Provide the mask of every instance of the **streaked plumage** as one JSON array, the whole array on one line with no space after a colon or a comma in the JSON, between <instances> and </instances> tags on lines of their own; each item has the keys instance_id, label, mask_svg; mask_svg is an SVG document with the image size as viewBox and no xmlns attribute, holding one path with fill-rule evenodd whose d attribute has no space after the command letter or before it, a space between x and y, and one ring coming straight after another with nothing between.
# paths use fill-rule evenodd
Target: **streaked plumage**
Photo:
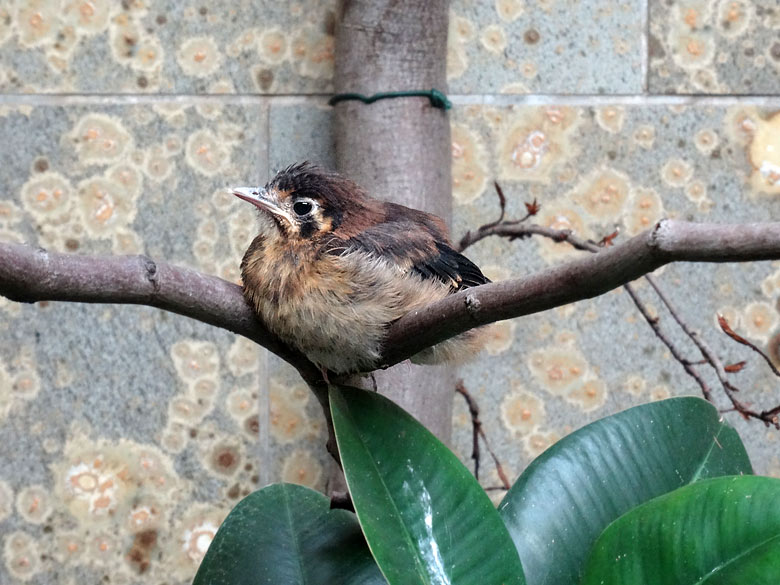
<instances>
[{"instance_id":1,"label":"streaked plumage","mask_svg":"<svg viewBox=\"0 0 780 585\"><path fill-rule=\"evenodd\" d=\"M339 175L303 162L283 170L262 189L235 189L235 194L260 208L260 232L248 249L241 264L245 295L267 327L322 367L337 373L368 371L378 366L387 325L411 310L422 307L459 290L489 282L477 266L452 248L444 223L437 216L368 197L358 185ZM471 331L418 354L411 360L420 364L460 360L477 351L481 345L478 331Z\"/></svg>"}]
</instances>

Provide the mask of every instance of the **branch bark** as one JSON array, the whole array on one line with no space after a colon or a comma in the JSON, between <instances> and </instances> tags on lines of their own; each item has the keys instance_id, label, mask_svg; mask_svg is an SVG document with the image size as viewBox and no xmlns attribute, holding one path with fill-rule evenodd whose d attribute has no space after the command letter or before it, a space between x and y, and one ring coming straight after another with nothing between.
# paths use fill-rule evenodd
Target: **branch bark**
<instances>
[{"instance_id":1,"label":"branch bark","mask_svg":"<svg viewBox=\"0 0 780 585\"><path fill-rule=\"evenodd\" d=\"M405 359L428 347L474 327L505 319L523 316L599 295L636 279L668 263L679 261L706 262L734 262L780 259L780 223L728 224L700 224L662 219L653 229L644 232L622 244L527 277L485 285L461 292L404 316L390 327L386 343L387 351L384 357L387 364L393 364ZM528 226L518 225L505 228L515 230L520 238Z\"/></svg>"},{"instance_id":2,"label":"branch bark","mask_svg":"<svg viewBox=\"0 0 780 585\"><path fill-rule=\"evenodd\" d=\"M780 222L751 224L701 224L662 220L655 227L619 245L527 277L480 286L455 295L404 316L389 328L385 361L393 365L430 346L474 327L496 321L530 314L599 295L633 280L665 264L676 261L733 262L780 259ZM302 355L287 346L261 325L244 299L238 286L214 276L152 260L144 256L87 256L55 253L19 244L0 243L0 295L19 302L60 301L99 303L143 304L174 312L245 336L280 356L296 368L307 382L321 380L319 369Z\"/></svg>"},{"instance_id":3,"label":"branch bark","mask_svg":"<svg viewBox=\"0 0 780 585\"><path fill-rule=\"evenodd\" d=\"M0 242L0 295L17 302L56 301L147 305L189 317L246 337L277 355L296 369L322 406L329 430L327 449L335 459L339 460L329 414L327 387L319 368L304 355L289 346L263 326L245 300L239 286L212 275L154 260L146 256L88 256L56 253L20 244Z\"/></svg>"},{"instance_id":4,"label":"branch bark","mask_svg":"<svg viewBox=\"0 0 780 585\"><path fill-rule=\"evenodd\" d=\"M302 354L287 345L262 325L244 299L240 287L215 276L161 262L157 262L146 256L89 256L57 253L20 244L0 242L0 295L17 302L58 301L93 303L111 303L147 305L183 315L246 337L276 354L296 368L307 382L314 383L321 379L319 369Z\"/></svg>"}]
</instances>

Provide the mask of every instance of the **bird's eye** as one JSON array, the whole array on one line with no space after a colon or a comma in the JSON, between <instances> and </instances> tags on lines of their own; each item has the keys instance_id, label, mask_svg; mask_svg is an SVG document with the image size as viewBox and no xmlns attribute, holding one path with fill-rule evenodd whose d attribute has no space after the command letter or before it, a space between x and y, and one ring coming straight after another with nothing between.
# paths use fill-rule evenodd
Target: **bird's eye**
<instances>
[{"instance_id":1,"label":"bird's eye","mask_svg":"<svg viewBox=\"0 0 780 585\"><path fill-rule=\"evenodd\" d=\"M313 207L312 203L308 201L301 200L297 201L293 205L293 210L297 215L302 217L307 215L311 212Z\"/></svg>"}]
</instances>

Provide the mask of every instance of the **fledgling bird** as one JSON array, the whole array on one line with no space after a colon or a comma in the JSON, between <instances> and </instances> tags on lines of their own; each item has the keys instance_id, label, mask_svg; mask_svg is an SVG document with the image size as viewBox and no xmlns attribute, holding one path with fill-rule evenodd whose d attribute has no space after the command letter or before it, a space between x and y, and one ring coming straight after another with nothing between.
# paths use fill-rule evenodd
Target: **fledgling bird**
<instances>
[{"instance_id":1,"label":"fledgling bird","mask_svg":"<svg viewBox=\"0 0 780 585\"><path fill-rule=\"evenodd\" d=\"M282 170L264 188L235 188L233 194L259 208L260 231L246 251L241 264L244 295L268 328L323 369L342 374L369 371L381 365L382 344L388 325L408 312L463 289L490 282L475 264L453 249L444 222L435 215L369 197L362 188L342 175L304 162ZM411 360L416 363L459 361L479 351L483 342L479 330L472 330L418 353Z\"/></svg>"}]
</instances>

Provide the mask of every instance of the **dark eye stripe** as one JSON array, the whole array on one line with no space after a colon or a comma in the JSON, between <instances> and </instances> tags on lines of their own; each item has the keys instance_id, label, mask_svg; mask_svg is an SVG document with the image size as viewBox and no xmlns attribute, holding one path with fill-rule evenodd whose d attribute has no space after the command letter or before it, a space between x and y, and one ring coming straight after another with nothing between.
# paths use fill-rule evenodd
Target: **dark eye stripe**
<instances>
[{"instance_id":1,"label":"dark eye stripe","mask_svg":"<svg viewBox=\"0 0 780 585\"><path fill-rule=\"evenodd\" d=\"M300 237L305 238L309 238L313 236L317 231L318 226L315 221L304 220L300 225L299 229L299 233Z\"/></svg>"}]
</instances>

